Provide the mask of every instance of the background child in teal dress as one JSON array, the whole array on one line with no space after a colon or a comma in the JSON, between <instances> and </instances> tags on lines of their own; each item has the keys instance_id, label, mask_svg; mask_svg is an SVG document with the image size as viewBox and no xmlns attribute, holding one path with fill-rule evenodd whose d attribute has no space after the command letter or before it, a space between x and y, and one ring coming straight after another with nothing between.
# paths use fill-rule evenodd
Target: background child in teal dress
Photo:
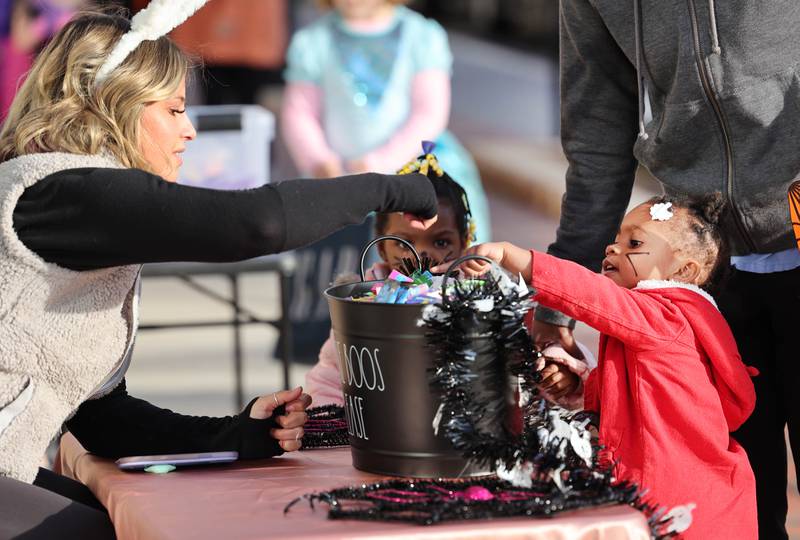
<instances>
[{"instance_id":1,"label":"background child in teal dress","mask_svg":"<svg viewBox=\"0 0 800 540\"><path fill-rule=\"evenodd\" d=\"M442 166L466 191L477 225L476 240L483 243L491 238L488 205L476 166L467 152L446 128L450 107L450 74L452 58L445 31L439 24L393 1L387 0L334 0L327 4L333 9L315 22L297 32L292 39L287 56L287 86L282 114L282 132L295 163L303 173L325 178L346 172L393 172L418 154L420 140L436 140L436 154Z\"/></svg>"}]
</instances>

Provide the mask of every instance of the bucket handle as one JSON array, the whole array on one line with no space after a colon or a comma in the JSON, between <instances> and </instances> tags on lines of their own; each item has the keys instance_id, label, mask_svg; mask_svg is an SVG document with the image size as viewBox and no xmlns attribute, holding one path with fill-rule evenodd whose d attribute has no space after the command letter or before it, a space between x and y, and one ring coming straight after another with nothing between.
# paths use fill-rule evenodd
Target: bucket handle
<instances>
[{"instance_id":1,"label":"bucket handle","mask_svg":"<svg viewBox=\"0 0 800 540\"><path fill-rule=\"evenodd\" d=\"M392 235L384 235L376 238L366 245L361 254L360 263L360 277L362 282L365 281L365 269L364 267L367 253L374 245L382 241L388 240L392 240L400 242L410 249L416 260L418 269L422 265L420 256L412 244L407 239Z\"/></svg>"},{"instance_id":2,"label":"bucket handle","mask_svg":"<svg viewBox=\"0 0 800 540\"><path fill-rule=\"evenodd\" d=\"M446 288L448 280L458 266L469 260L479 260L490 263L493 266L499 269L499 267L495 261L485 256L472 254L457 258L448 268L444 275L441 292L443 302L447 302Z\"/></svg>"}]
</instances>

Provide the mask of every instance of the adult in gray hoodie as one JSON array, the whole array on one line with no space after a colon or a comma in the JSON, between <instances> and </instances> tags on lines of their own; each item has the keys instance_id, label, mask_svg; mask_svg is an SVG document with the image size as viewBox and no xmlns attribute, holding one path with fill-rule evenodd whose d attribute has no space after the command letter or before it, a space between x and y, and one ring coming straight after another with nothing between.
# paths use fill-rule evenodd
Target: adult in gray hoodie
<instances>
[{"instance_id":1,"label":"adult in gray hoodie","mask_svg":"<svg viewBox=\"0 0 800 540\"><path fill-rule=\"evenodd\" d=\"M786 197L787 187L800 173L800 3L795 0L730 0L718 4L713 0L560 0L562 143L569 162L559 230L549 252L599 271L605 247L614 237L629 200L638 161L660 180L667 193L696 195L720 190L730 206L725 228L733 248L733 276L718 301L736 336L742 357L762 373L754 380L759 401L752 417L734 436L747 450L757 479L760 539L785 538L787 464L784 431L787 421L794 454L800 456L800 394L795 389L800 368L791 337L800 325L800 255L792 237ZM538 311L537 334L555 331L541 322L567 324L547 310ZM645 122L645 100L650 104L652 120ZM571 337L561 330L562 341L569 345Z\"/></svg>"}]
</instances>

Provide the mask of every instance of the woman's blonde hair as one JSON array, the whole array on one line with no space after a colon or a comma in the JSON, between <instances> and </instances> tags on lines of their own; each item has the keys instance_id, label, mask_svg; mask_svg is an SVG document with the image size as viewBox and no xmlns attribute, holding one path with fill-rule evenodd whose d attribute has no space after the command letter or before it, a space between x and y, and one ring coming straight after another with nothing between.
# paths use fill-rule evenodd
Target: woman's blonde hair
<instances>
[{"instance_id":1,"label":"woman's blonde hair","mask_svg":"<svg viewBox=\"0 0 800 540\"><path fill-rule=\"evenodd\" d=\"M95 75L121 37L130 29L130 20L116 12L92 12L79 15L67 24L50 42L38 56L14 100L0 132L0 162L29 153L60 152L83 154L109 153L124 166L150 170L139 149L140 120L146 104L169 98L177 89L189 70L189 60L168 37L141 43L101 85L94 86Z\"/></svg>"}]
</instances>

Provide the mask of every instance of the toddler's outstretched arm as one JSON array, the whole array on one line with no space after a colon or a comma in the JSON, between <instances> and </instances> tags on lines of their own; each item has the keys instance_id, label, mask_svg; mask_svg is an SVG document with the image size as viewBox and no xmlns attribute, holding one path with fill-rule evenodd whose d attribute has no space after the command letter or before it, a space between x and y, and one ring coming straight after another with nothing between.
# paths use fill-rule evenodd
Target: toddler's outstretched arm
<instances>
[{"instance_id":1,"label":"toddler's outstretched arm","mask_svg":"<svg viewBox=\"0 0 800 540\"><path fill-rule=\"evenodd\" d=\"M479 255L491 259L514 275L521 274L526 283L530 283L532 276L532 253L528 250L519 247L508 242L491 242L473 246L464 255ZM460 267L468 274L475 275L483 274L489 270L488 263L478 260L469 260ZM435 273L442 273L447 271L449 265L441 265L432 269Z\"/></svg>"},{"instance_id":2,"label":"toddler's outstretched arm","mask_svg":"<svg viewBox=\"0 0 800 540\"><path fill-rule=\"evenodd\" d=\"M525 250L507 242L481 244L470 249L467 253L480 255L490 258L515 275L519 274L537 290L535 299L548 307L559 310L573 318L582 321L601 332L641 348L659 346L672 341L686 324L685 318L674 305L662 302L650 294L621 287L608 278L569 261L562 260L544 253ZM460 267L469 274L482 274L488 270L488 263L476 260L469 260ZM443 265L433 269L434 273L446 271Z\"/></svg>"}]
</instances>

